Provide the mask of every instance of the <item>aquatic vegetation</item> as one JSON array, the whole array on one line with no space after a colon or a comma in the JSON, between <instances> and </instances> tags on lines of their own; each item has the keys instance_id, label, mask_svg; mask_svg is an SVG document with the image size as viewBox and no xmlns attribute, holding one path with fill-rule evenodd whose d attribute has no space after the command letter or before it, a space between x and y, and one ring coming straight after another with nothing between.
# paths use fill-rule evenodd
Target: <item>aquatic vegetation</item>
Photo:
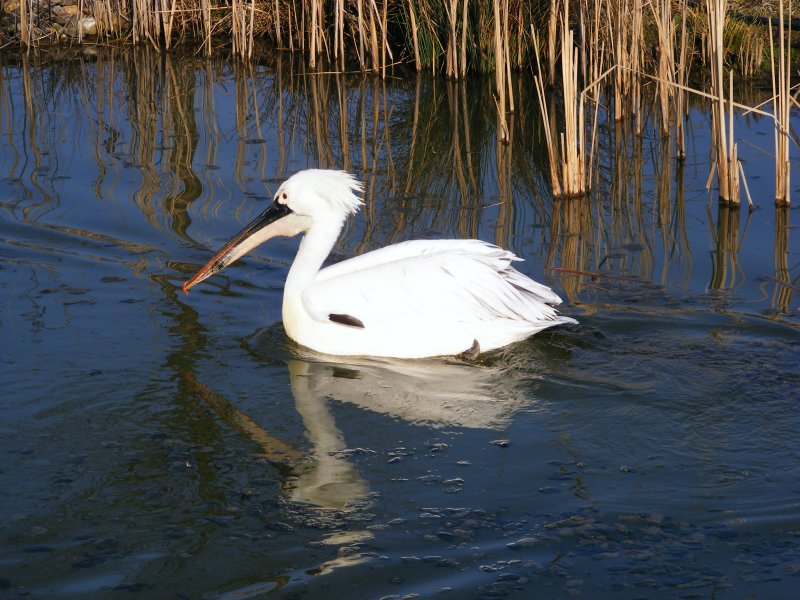
<instances>
[{"instance_id":1,"label":"aquatic vegetation","mask_svg":"<svg viewBox=\"0 0 800 600\"><path fill-rule=\"evenodd\" d=\"M119 39L169 52L179 43L209 56L219 48L245 60L253 59L256 47L264 41L274 50L301 52L303 61L312 72L370 72L385 80L390 75L427 70L451 80L463 79L469 73L493 73L498 143L508 144L512 136L511 118L522 108L512 83L512 71L535 71L539 110L546 122L545 141L556 195L577 196L591 189L597 123L601 109L617 121L631 119L633 136L644 133L645 86L655 86L659 112L659 135L670 137L674 129L679 160L686 155L684 124L687 94L699 95L711 101L715 134L714 170L720 201L738 204L741 186L747 192L732 126L735 110L759 109L734 102L734 70L741 78L759 74L764 64L772 64L776 155L776 202L789 202L789 142L791 9L780 2L778 22L766 18L775 8L765 5L756 10L744 3L713 0L702 5L664 0L584 0L531 3L520 0L469 1L465 0L270 0L228 2L175 0L165 4L154 0L102 0L57 10L37 0L4 3L6 27L18 28L21 44L28 47L62 41ZM779 33L777 42L772 40L773 25Z\"/></svg>"}]
</instances>

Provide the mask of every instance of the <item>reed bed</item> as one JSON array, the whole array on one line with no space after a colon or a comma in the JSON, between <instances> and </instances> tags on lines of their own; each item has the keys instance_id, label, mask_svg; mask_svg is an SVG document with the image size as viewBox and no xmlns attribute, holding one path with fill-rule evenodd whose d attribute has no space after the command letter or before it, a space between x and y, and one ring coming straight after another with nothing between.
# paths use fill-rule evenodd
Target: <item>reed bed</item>
<instances>
[{"instance_id":1,"label":"reed bed","mask_svg":"<svg viewBox=\"0 0 800 600\"><path fill-rule=\"evenodd\" d=\"M650 281L682 286L692 275L692 258L687 239L680 162L671 163L669 139L658 137L658 119L645 119L645 136L634 136L634 119L601 121L594 193L577 198L551 198L543 123L534 109L509 114L510 144L485 143L497 137L491 86L470 87L467 82L427 76L404 79L308 72L301 57L287 53L265 67L212 57L160 55L148 45L131 52L100 52L89 61L56 72L67 81L45 84L34 76L40 54L23 54L24 93L11 99L3 86L5 74L0 56L0 123L8 151L21 159L8 176L19 180L20 195L13 208L23 218L45 215L60 201L57 190L48 188L48 177L24 175L40 165L61 163L59 143L83 116L92 129L88 151L98 163L97 193L111 204L127 202L116 188L120 178L139 177L134 203L155 228L170 228L189 239L191 215L222 212L253 210L253 201L268 200L276 182L296 167L296 156L308 156L312 164L355 170L365 179L364 216L347 232L339 251L360 252L391 242L438 232L495 240L528 253L538 252L549 273L558 274L570 301L580 303L582 292L607 282ZM737 228L739 210L722 211L709 232L722 261L710 284L725 287L738 284L742 275L732 277L742 239ZM776 226L776 305L790 311L795 285L788 249L789 211L781 210L781 227ZM235 91L235 122L221 130L218 112L228 109L213 102L221 88ZM529 77L513 77L514 97L522 107L537 101ZM232 153L234 187L213 167L221 153ZM59 100L59 88L70 84L85 99L69 104ZM657 101L656 87L643 88L645 106ZM687 100L695 110L707 104L708 99L691 94ZM498 189L497 202L483 203L486 186ZM191 270L193 265L176 264L177 269ZM259 143L271 135L277 143Z\"/></svg>"},{"instance_id":2,"label":"reed bed","mask_svg":"<svg viewBox=\"0 0 800 600\"><path fill-rule=\"evenodd\" d=\"M342 68L355 61L362 70L381 72L400 64L413 65L417 70L430 69L456 79L470 72L491 72L497 67L525 68L533 63L535 49L529 26L534 25L547 45L548 82L552 84L559 52L555 45L557 18L552 3L535 3L524 0L494 0L487 2L464 0L223 0L100 0L79 2L78 11L53 11L51 3L34 0L12 0L4 4L24 46L56 43L67 26L53 27L60 15L72 18L75 35L105 41L116 37L168 50L183 41L208 54L210 47L243 47L262 40L277 48L303 51L309 65ZM662 0L571 0L583 54L589 38L585 30L601 24L601 41L613 48L614 62L633 70L659 68L643 49L654 41L659 48L667 47L660 39L676 26L676 16L688 11L688 25L699 32L706 30L701 8ZM767 29L763 27L754 36L755 26L739 19L732 21L725 33L732 63L739 63L744 75L752 74L766 64ZM502 50L508 61L501 60L495 37L499 24Z\"/></svg>"},{"instance_id":3,"label":"reed bed","mask_svg":"<svg viewBox=\"0 0 800 600\"><path fill-rule=\"evenodd\" d=\"M77 14L58 30L40 0L20 0L17 21L21 45L32 46L65 39L124 39L165 52L182 43L194 46L199 54L209 56L220 47L249 62L262 41L278 49L302 53L304 65L314 72L369 72L384 78L399 70L430 71L456 81L472 73L493 73L497 139L506 145L514 135L510 123L520 106L512 81L514 70L534 70L539 104L548 123L546 145L549 151L554 193L571 197L590 190L598 111L602 107L614 121L632 120L631 135L643 135L645 86L656 86L660 135L675 135L678 159L686 155L683 119L688 93L712 96L716 150L715 168L721 201L738 203L740 185L746 189L733 132L734 108L731 87L734 69L743 77L756 74L764 64L775 64L773 114L776 124L776 202L788 202L788 115L790 100L788 39L783 29L786 18L781 0L779 58L774 58L771 27L761 27L761 35L754 35L755 24L726 17L728 0L707 0L705 5L690 5L689 0L552 0L548 3L533 3L522 0L267 0L99 0L79 3ZM773 60L764 61L767 45ZM559 90L555 103L551 89ZM701 82L711 80L709 91Z\"/></svg>"}]
</instances>

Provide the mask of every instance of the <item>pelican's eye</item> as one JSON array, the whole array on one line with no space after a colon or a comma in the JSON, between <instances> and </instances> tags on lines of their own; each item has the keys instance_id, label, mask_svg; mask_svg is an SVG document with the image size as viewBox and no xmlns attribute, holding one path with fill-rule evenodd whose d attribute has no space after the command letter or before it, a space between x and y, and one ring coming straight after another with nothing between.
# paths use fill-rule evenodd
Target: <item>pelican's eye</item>
<instances>
[{"instance_id":1,"label":"pelican's eye","mask_svg":"<svg viewBox=\"0 0 800 600\"><path fill-rule=\"evenodd\" d=\"M288 197L286 192L282 192L280 195L276 195L276 201L282 204L286 204Z\"/></svg>"}]
</instances>

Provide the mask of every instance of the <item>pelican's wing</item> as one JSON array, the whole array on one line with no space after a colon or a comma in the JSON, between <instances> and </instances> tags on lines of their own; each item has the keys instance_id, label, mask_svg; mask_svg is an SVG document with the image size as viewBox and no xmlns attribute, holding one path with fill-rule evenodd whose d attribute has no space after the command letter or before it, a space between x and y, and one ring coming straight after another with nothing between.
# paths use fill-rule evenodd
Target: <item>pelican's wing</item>
<instances>
[{"instance_id":1,"label":"pelican's wing","mask_svg":"<svg viewBox=\"0 0 800 600\"><path fill-rule=\"evenodd\" d=\"M470 239L463 240L445 239L443 240L412 240L384 247L331 265L321 270L317 277L317 282L340 277L346 274L406 259L432 259L446 262L449 257L472 258L492 261L496 271L510 266L511 262L523 260L512 253L497 246L480 240ZM561 304L562 299L548 287L520 275L532 285L543 302L553 305Z\"/></svg>"},{"instance_id":2,"label":"pelican's wing","mask_svg":"<svg viewBox=\"0 0 800 600\"><path fill-rule=\"evenodd\" d=\"M317 281L304 292L303 301L307 312L318 321L334 320L349 325L359 324L365 328L379 326L388 320L407 324L423 323L434 324L438 321L476 323L505 319L536 323L563 319L552 307L562 300L547 287L537 283L512 268L511 261L519 259L512 253L479 240L419 240L394 245L332 265L319 273Z\"/></svg>"}]
</instances>

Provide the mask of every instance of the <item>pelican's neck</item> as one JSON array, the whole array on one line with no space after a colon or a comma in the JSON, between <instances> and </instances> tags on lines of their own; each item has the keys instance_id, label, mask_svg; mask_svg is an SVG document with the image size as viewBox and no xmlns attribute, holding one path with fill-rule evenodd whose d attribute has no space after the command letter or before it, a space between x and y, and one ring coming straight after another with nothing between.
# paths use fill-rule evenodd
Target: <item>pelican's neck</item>
<instances>
[{"instance_id":1,"label":"pelican's neck","mask_svg":"<svg viewBox=\"0 0 800 600\"><path fill-rule=\"evenodd\" d=\"M314 282L316 276L337 240L343 226L343 222L337 224L332 223L327 227L311 227L304 236L301 242L296 256L287 276L284 293L284 306L287 299L296 299L300 297L305 289Z\"/></svg>"}]
</instances>

